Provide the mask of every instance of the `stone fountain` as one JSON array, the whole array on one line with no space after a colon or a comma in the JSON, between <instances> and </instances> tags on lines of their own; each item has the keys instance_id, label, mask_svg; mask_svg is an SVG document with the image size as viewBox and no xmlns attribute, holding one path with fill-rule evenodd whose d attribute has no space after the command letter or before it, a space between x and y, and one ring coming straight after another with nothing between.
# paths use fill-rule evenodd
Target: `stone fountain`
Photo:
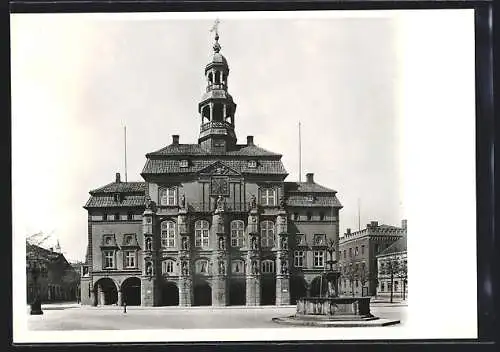
<instances>
[{"instance_id":1,"label":"stone fountain","mask_svg":"<svg viewBox=\"0 0 500 352\"><path fill-rule=\"evenodd\" d=\"M302 297L297 300L296 313L292 316L276 318L272 319L275 323L298 326L343 327L374 326L383 326L397 324L401 322L398 320L381 319L371 314L370 309L370 297L348 296L338 296L338 281L341 273L333 268L337 261L334 256L335 250L335 241L329 240L328 247L329 259L327 263L330 269L323 274L322 278L327 284L328 289L325 296L321 296L321 289L319 297Z\"/></svg>"}]
</instances>

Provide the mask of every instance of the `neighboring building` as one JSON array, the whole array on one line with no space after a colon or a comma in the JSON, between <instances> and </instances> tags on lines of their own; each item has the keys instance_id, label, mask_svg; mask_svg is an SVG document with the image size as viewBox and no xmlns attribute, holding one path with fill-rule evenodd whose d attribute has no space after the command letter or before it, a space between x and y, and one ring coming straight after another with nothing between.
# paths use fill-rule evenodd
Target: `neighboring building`
<instances>
[{"instance_id":1,"label":"neighboring building","mask_svg":"<svg viewBox=\"0 0 500 352\"><path fill-rule=\"evenodd\" d=\"M406 300L408 293L407 260L407 237L405 232L405 235L386 249L381 252L377 257L378 279L377 296L390 296L392 285L393 297L405 298ZM392 282L391 283L391 271L393 275Z\"/></svg>"},{"instance_id":2,"label":"neighboring building","mask_svg":"<svg viewBox=\"0 0 500 352\"><path fill-rule=\"evenodd\" d=\"M376 256L406 234L406 220L403 220L400 227L385 225L379 225L377 221L373 221L366 226L366 228L352 233L349 228L340 240L339 251L340 256L339 261L339 268L341 272L340 287L340 293L345 294L366 295L375 295L377 286L377 261Z\"/></svg>"},{"instance_id":3,"label":"neighboring building","mask_svg":"<svg viewBox=\"0 0 500 352\"><path fill-rule=\"evenodd\" d=\"M63 301L73 301L77 299L77 292L79 288L79 275L68 262L62 253L53 249L46 249L26 242L26 262L27 284L27 300L29 304L34 301L36 290L40 295L42 302ZM43 268L35 283L33 276L29 268L35 266Z\"/></svg>"},{"instance_id":4,"label":"neighboring building","mask_svg":"<svg viewBox=\"0 0 500 352\"><path fill-rule=\"evenodd\" d=\"M286 305L305 295L317 295L326 289L319 278L325 269L327 240L333 239L338 249L340 203L335 191L315 183L311 172L305 182L284 182L288 175L281 161L282 155L264 149L256 145L252 136L248 136L245 144L238 144L235 131L235 104L227 86L229 69L226 59L220 53L217 34L212 58L205 68L206 91L198 105L201 121L198 144L181 144L177 135L173 135L171 144L146 156L146 163L141 174L146 182L122 182L118 173L114 182L90 192L91 197L85 206L88 212L88 246L85 264L82 268L81 300L84 305L119 304L151 306L166 305Z\"/></svg>"}]
</instances>

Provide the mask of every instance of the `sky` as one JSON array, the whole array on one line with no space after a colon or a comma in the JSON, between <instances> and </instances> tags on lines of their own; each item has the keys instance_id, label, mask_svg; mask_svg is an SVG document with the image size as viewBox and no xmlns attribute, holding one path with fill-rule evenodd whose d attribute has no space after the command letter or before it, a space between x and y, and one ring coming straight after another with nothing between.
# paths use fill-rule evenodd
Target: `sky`
<instances>
[{"instance_id":1,"label":"sky","mask_svg":"<svg viewBox=\"0 0 500 352\"><path fill-rule=\"evenodd\" d=\"M475 175L474 34L472 9L443 11L346 11L340 12L157 14L20 14L11 16L13 234L15 248L24 247L24 237L39 231L53 234L52 243L58 240L68 260L83 260L87 243L87 215L83 207L89 197L89 191L114 181L116 171L124 173L124 125L127 129L128 181L139 181L146 155L171 143L171 134L180 134L180 143L196 143L201 120L196 107L205 88L204 68L212 51L213 33L209 32L216 17L220 18L220 44L230 66L229 89L237 104L235 123L239 143L245 143L247 135L254 135L255 144L283 155L282 161L289 174L287 181L299 180L298 122L302 127L302 181L306 172L313 172L317 183L336 190L343 208L340 212L340 233L347 228L358 229L358 215L363 228L370 220L395 226L408 219L409 274L412 294L412 331L430 338L441 332L456 337L471 336L477 317L474 303L457 310L454 304L433 299L443 284L475 277ZM460 270L447 271L447 280L428 272L436 269L430 258L439 258L444 262L460 261ZM462 285L459 298L475 302L475 284ZM23 255L13 259L24 276ZM429 321L429 312L445 312ZM20 294L26 291L20 282L17 288Z\"/></svg>"},{"instance_id":2,"label":"sky","mask_svg":"<svg viewBox=\"0 0 500 352\"><path fill-rule=\"evenodd\" d=\"M19 217L20 230L28 235L40 231L53 234L50 244L58 239L68 258L81 260L85 254L87 217L83 206L89 196L88 191L111 182L116 172L124 173L124 126L127 126L127 177L129 181L139 181L146 154L171 143L171 134L179 134L181 143L197 143L200 121L197 106L205 87L204 68L212 51L213 33L209 32L214 19L184 20L125 20L62 15L30 16L14 18L12 36L13 117L15 186L33 183L33 174L22 172L28 161L42 187L14 190L21 214L29 212L32 196L44 200L44 207L28 217ZM398 116L395 112L395 90L398 78L394 23L391 18L361 19L223 19L219 27L222 50L230 65L229 90L237 104L235 123L239 142L245 143L247 135L254 135L256 145L283 154L283 163L289 174L287 181L299 180L298 122L301 122L302 150L302 181L306 172L314 172L316 182L336 190L343 206L340 218L341 230L358 227L358 197L362 227L371 220L398 225L404 216L404 201L400 193ZM23 163L16 169L16 161Z\"/></svg>"}]
</instances>

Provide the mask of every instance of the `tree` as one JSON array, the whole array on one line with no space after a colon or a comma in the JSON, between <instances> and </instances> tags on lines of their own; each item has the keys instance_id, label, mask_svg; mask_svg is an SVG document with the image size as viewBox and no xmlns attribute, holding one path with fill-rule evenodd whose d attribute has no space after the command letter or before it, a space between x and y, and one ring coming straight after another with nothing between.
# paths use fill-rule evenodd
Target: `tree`
<instances>
[{"instance_id":1,"label":"tree","mask_svg":"<svg viewBox=\"0 0 500 352\"><path fill-rule=\"evenodd\" d=\"M397 274L397 277L401 279L403 287L403 294L402 298L404 301L406 297L406 293L407 275L407 263L406 259L401 259L400 261L399 270Z\"/></svg>"},{"instance_id":2,"label":"tree","mask_svg":"<svg viewBox=\"0 0 500 352\"><path fill-rule=\"evenodd\" d=\"M358 271L357 275L361 284L362 290L362 296L363 294L363 289L365 286L365 285L370 278L371 275L370 274L365 264L366 263L361 263L361 265L358 269Z\"/></svg>"},{"instance_id":3,"label":"tree","mask_svg":"<svg viewBox=\"0 0 500 352\"><path fill-rule=\"evenodd\" d=\"M394 278L399 276L400 268L401 267L399 258L391 257L392 258L385 259L382 263L381 274L389 277L390 279L390 303L393 303L394 281Z\"/></svg>"}]
</instances>

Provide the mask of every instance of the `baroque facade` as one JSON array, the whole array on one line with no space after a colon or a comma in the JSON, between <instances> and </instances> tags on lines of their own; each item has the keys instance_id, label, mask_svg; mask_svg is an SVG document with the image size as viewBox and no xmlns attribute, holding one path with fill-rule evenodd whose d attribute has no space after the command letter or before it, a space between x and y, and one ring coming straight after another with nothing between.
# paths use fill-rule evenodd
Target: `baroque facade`
<instances>
[{"instance_id":1,"label":"baroque facade","mask_svg":"<svg viewBox=\"0 0 500 352\"><path fill-rule=\"evenodd\" d=\"M228 91L229 65L220 50L217 33L211 59L204 69L207 86L199 104L200 132L197 144L181 144L178 135L173 135L170 145L146 155L147 159L141 175L145 182L122 182L118 173L114 182L90 192L90 198L84 207L88 212L88 246L85 264L82 268L81 300L84 305L119 304L151 306L168 305L190 306L195 305L285 305L293 303L298 297L326 292L321 276L329 259L326 251L329 240L333 240L338 253L339 225L339 211L342 207L333 190L315 183L312 173L306 174L307 182L284 182L288 175L281 161L282 155L257 146L252 136L248 136L245 144L238 144L235 129L236 104Z\"/></svg>"}]
</instances>

